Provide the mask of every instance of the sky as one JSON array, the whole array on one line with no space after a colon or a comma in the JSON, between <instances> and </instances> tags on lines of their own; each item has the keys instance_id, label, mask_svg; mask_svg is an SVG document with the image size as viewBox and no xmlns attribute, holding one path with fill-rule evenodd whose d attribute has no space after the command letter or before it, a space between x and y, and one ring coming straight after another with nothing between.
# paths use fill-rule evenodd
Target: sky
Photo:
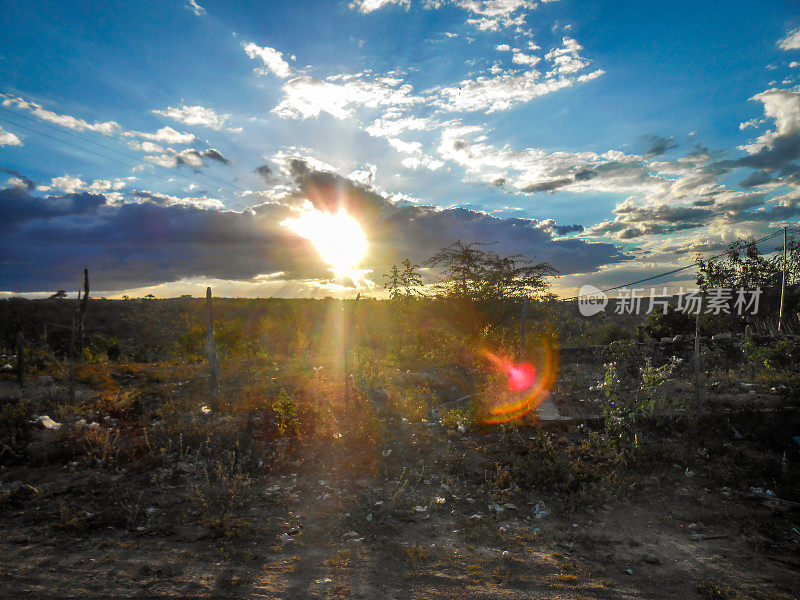
<instances>
[{"instance_id":1,"label":"sky","mask_svg":"<svg viewBox=\"0 0 800 600\"><path fill-rule=\"evenodd\" d=\"M109 296L202 294L207 284L222 296L347 296L382 293L385 272L406 257L422 265L437 249L456 241L489 243L492 250L549 262L560 272L553 290L567 296L583 285L615 286L690 263L697 253L716 254L733 241L797 223L800 212L800 19L795 2L582 2L575 0L346 0L232 3L212 0L62 3L6 0L0 30L0 295L77 289L87 266L95 289ZM332 246L348 245L353 233L336 219L307 236L291 225L304 216L343 212L356 221L366 237L366 252L344 277L314 245L323 232Z\"/></svg>"}]
</instances>

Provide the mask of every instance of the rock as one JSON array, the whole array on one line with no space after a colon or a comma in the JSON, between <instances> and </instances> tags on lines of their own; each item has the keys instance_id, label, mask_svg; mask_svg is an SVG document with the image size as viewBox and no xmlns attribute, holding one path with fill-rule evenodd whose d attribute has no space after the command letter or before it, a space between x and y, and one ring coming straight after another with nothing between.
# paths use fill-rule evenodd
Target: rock
<instances>
[{"instance_id":1,"label":"rock","mask_svg":"<svg viewBox=\"0 0 800 600\"><path fill-rule=\"evenodd\" d=\"M212 533L210 529L200 526L180 526L176 528L176 533L179 538L185 541L194 542L210 537Z\"/></svg>"},{"instance_id":2,"label":"rock","mask_svg":"<svg viewBox=\"0 0 800 600\"><path fill-rule=\"evenodd\" d=\"M45 375L41 375L36 378L34 383L39 386L46 387L53 386L54 382L52 377Z\"/></svg>"},{"instance_id":3,"label":"rock","mask_svg":"<svg viewBox=\"0 0 800 600\"><path fill-rule=\"evenodd\" d=\"M193 464L185 462L178 462L176 465L176 469L184 473L191 473L195 472L196 468Z\"/></svg>"},{"instance_id":4,"label":"rock","mask_svg":"<svg viewBox=\"0 0 800 600\"><path fill-rule=\"evenodd\" d=\"M729 340L733 338L733 337L732 333L728 332L723 332L725 333L721 333L714 335L710 338L714 341L725 340Z\"/></svg>"},{"instance_id":5,"label":"rock","mask_svg":"<svg viewBox=\"0 0 800 600\"><path fill-rule=\"evenodd\" d=\"M672 339L673 342L680 342L684 341L685 337L684 335L678 334L679 335L675 335Z\"/></svg>"},{"instance_id":6,"label":"rock","mask_svg":"<svg viewBox=\"0 0 800 600\"><path fill-rule=\"evenodd\" d=\"M656 556L653 554L647 554L643 555L642 560L646 563L656 565L656 564L660 564L660 559Z\"/></svg>"},{"instance_id":7,"label":"rock","mask_svg":"<svg viewBox=\"0 0 800 600\"><path fill-rule=\"evenodd\" d=\"M44 428L53 430L57 430L61 428L61 423L56 422L47 415L43 415L35 418L32 422L37 422L41 423Z\"/></svg>"}]
</instances>

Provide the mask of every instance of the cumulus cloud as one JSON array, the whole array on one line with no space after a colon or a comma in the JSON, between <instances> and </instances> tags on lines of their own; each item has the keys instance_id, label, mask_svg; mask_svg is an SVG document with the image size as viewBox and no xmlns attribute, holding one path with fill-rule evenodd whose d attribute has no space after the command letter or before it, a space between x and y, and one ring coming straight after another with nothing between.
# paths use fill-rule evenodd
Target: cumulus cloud
<instances>
[{"instance_id":1,"label":"cumulus cloud","mask_svg":"<svg viewBox=\"0 0 800 600\"><path fill-rule=\"evenodd\" d=\"M261 60L264 66L255 69L255 74L264 75L273 74L284 79L290 77L292 73L290 66L284 59L282 53L273 48L266 46L260 46L251 42L243 45L244 50L249 58Z\"/></svg>"},{"instance_id":2,"label":"cumulus cloud","mask_svg":"<svg viewBox=\"0 0 800 600\"><path fill-rule=\"evenodd\" d=\"M798 28L787 33L787 34L784 38L780 39L777 43L780 48L784 50L795 50L800 49L800 28Z\"/></svg>"},{"instance_id":3,"label":"cumulus cloud","mask_svg":"<svg viewBox=\"0 0 800 600\"><path fill-rule=\"evenodd\" d=\"M370 13L386 6L395 5L403 7L407 9L410 5L410 0L354 0L348 5L351 9L355 9L364 14Z\"/></svg>"},{"instance_id":4,"label":"cumulus cloud","mask_svg":"<svg viewBox=\"0 0 800 600\"><path fill-rule=\"evenodd\" d=\"M18 136L13 133L6 131L0 126L0 146L22 146L23 144L21 140Z\"/></svg>"},{"instance_id":5,"label":"cumulus cloud","mask_svg":"<svg viewBox=\"0 0 800 600\"><path fill-rule=\"evenodd\" d=\"M406 106L420 102L420 98L414 96L410 85L397 85L398 81L371 81L354 76L338 77L334 81L318 79L310 76L300 76L285 83L283 87L284 96L280 103L273 109L274 113L283 118L298 118L305 119L319 116L323 111L338 119L345 119L351 117L357 107L375 108L381 106Z\"/></svg>"},{"instance_id":6,"label":"cumulus cloud","mask_svg":"<svg viewBox=\"0 0 800 600\"><path fill-rule=\"evenodd\" d=\"M551 50L544 57L552 66L544 75L532 67L542 61L541 57L527 54L518 49L512 49L512 62L529 67L527 71L504 70L498 67L493 70L493 76L479 76L473 79L464 80L454 86L446 86L438 89L438 97L432 103L444 111L475 111L482 110L490 113L508 109L536 98L576 84L592 80L604 74L601 68L590 72L582 72L591 63L580 55L580 51L584 48L573 39L564 37L562 45ZM497 49L505 50L502 45Z\"/></svg>"},{"instance_id":7,"label":"cumulus cloud","mask_svg":"<svg viewBox=\"0 0 800 600\"><path fill-rule=\"evenodd\" d=\"M213 109L196 106L191 106L183 105L179 107L168 107L162 110L153 110L153 113L179 121L187 125L199 125L218 130L224 126L225 122L230 116L229 114L218 115Z\"/></svg>"},{"instance_id":8,"label":"cumulus cloud","mask_svg":"<svg viewBox=\"0 0 800 600\"><path fill-rule=\"evenodd\" d=\"M35 182L16 170L3 167L0 167L0 172L2 172L12 176L10 183L15 187L20 187L28 189L32 189L36 187Z\"/></svg>"},{"instance_id":9,"label":"cumulus cloud","mask_svg":"<svg viewBox=\"0 0 800 600\"><path fill-rule=\"evenodd\" d=\"M209 199L181 199L145 191L135 192L136 201L119 204L109 202L104 195L81 193L39 197L19 188L0 189L0 252L4 257L4 268L0 273L0 289L19 292L56 289L73 280L83 267L89 267L99 289L117 290L202 276L230 280L252 280L261 274L283 272L285 280L323 279L331 275L318 258L307 241L280 225L303 202L311 201L320 211L344 208L362 224L369 239L374 241L362 266L379 273L404 257L422 261L440 247L457 240L490 242L497 240L499 252L522 253L553 263L562 273L582 272L630 258L611 244L560 238L554 223L525 219L504 219L465 208L443 209L394 201L368 188L333 173L318 171L299 158L287 162L295 186L284 202L269 202L238 211L222 210Z\"/></svg>"}]
</instances>

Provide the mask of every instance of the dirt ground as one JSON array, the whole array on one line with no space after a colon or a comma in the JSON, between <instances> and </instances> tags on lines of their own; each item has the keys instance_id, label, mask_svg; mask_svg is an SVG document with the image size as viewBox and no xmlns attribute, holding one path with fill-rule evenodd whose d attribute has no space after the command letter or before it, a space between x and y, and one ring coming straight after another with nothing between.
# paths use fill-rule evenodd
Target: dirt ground
<instances>
[{"instance_id":1,"label":"dirt ground","mask_svg":"<svg viewBox=\"0 0 800 600\"><path fill-rule=\"evenodd\" d=\"M354 478L339 467L349 452L345 444L322 448L306 457L304 473L274 476L249 491L247 534L225 538L202 526L181 524L182 494L195 476L190 466L155 487L153 474L122 469L112 473L70 464L0 467L0 481L11 499L0 512L0 597L68 598L138 597L143 598L504 598L756 598L791 599L800 594L800 512L796 503L780 501L746 482L725 481L725 469L746 458L765 427L774 430L773 423L745 417L731 424L736 436L716 439L704 449L696 443L697 431L668 440L694 457L619 483L623 490L579 502L533 488L516 493L515 502L500 503L471 482L486 478L505 453L524 453L534 438L552 440L553 453L570 452L591 434L586 427L571 425L522 429L503 435L496 432L445 430L433 423L394 419L380 457L397 459L391 471ZM110 515L97 518L106 497L122 489L140 491L130 501L152 518L132 530L109 527Z\"/></svg>"}]
</instances>

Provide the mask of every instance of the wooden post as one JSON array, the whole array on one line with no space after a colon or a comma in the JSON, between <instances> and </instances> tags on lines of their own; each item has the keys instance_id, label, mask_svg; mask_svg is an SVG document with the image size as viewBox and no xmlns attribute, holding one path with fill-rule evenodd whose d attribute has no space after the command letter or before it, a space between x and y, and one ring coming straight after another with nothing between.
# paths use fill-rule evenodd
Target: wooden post
<instances>
[{"instance_id":1,"label":"wooden post","mask_svg":"<svg viewBox=\"0 0 800 600\"><path fill-rule=\"evenodd\" d=\"M17 380L20 387L24 387L25 383L26 368L25 357L25 353L24 334L22 329L20 328L17 333L16 340L16 345L17 363L16 367L17 375Z\"/></svg>"},{"instance_id":2,"label":"wooden post","mask_svg":"<svg viewBox=\"0 0 800 600\"><path fill-rule=\"evenodd\" d=\"M75 388L74 384L75 376L75 353L76 333L78 321L78 317L81 301L81 293L79 289L77 296L77 300L78 304L74 313L70 330L70 342L68 351L69 371L69 399L71 403L74 402L75 396Z\"/></svg>"},{"instance_id":3,"label":"wooden post","mask_svg":"<svg viewBox=\"0 0 800 600\"><path fill-rule=\"evenodd\" d=\"M699 406L700 400L700 382L701 378L700 363L700 317L702 310L705 293L704 290L701 296L696 315L695 334L694 363L695 361L695 391L696 401Z\"/></svg>"},{"instance_id":4,"label":"wooden post","mask_svg":"<svg viewBox=\"0 0 800 600\"><path fill-rule=\"evenodd\" d=\"M84 346L85 324L85 315L88 304L89 294L90 289L89 286L89 278L88 269L84 268L84 292L82 300L79 294L78 325L78 348L82 353Z\"/></svg>"},{"instance_id":5,"label":"wooden post","mask_svg":"<svg viewBox=\"0 0 800 600\"><path fill-rule=\"evenodd\" d=\"M349 368L349 354L355 323L356 312L360 296L360 292L355 299L351 313L347 319L344 332L345 337L343 353L344 396L343 400L345 404L349 404L350 392L350 388L349 383L350 379Z\"/></svg>"},{"instance_id":6,"label":"wooden post","mask_svg":"<svg viewBox=\"0 0 800 600\"><path fill-rule=\"evenodd\" d=\"M214 411L218 408L217 404L219 392L219 366L213 330L212 295L211 287L207 287L206 298L206 323L207 327L206 336L206 348L209 365L211 389L214 405Z\"/></svg>"},{"instance_id":7,"label":"wooden post","mask_svg":"<svg viewBox=\"0 0 800 600\"><path fill-rule=\"evenodd\" d=\"M519 364L526 362L526 350L525 346L526 334L526 320L528 304L528 297L526 296L523 300L521 309L520 322L519 358L518 359Z\"/></svg>"},{"instance_id":8,"label":"wooden post","mask_svg":"<svg viewBox=\"0 0 800 600\"><path fill-rule=\"evenodd\" d=\"M783 326L784 302L786 284L787 274L787 227L784 227L784 235L783 258L782 278L780 302L779 315L778 330L782 332Z\"/></svg>"}]
</instances>

